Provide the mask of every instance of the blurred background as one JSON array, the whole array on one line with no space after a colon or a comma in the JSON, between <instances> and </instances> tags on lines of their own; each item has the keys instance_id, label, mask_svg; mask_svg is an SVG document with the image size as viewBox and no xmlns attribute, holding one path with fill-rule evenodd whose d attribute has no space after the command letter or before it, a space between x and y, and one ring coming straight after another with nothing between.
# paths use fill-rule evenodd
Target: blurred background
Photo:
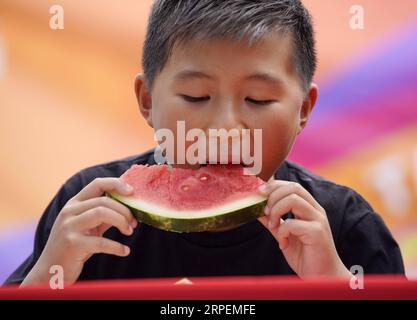
<instances>
[{"instance_id":1,"label":"blurred background","mask_svg":"<svg viewBox=\"0 0 417 320\"><path fill-rule=\"evenodd\" d=\"M0 245L0 283L18 266L32 250L34 230L40 216L61 185L72 175L85 167L142 152L154 146L153 133L139 114L133 90L133 79L141 71L140 58L151 0L100 1L64 0L58 1L0 0ZM309 124L296 143L290 158L322 176L353 188L363 195L382 216L401 246L408 276L417 278L417 0L390 1L386 0L303 0L315 19L319 62L316 78L320 91L319 99ZM58 12L49 9L58 4L64 9L64 29L50 29L50 19ZM359 22L355 17L360 11L350 11L353 5L360 5L364 12L363 28L351 28Z\"/></svg>"}]
</instances>

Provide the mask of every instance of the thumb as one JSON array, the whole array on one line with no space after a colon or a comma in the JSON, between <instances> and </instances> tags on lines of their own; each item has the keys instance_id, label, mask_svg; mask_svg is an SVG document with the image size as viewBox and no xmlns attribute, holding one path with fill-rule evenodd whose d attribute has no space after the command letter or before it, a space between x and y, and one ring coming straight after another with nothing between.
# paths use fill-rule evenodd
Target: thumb
<instances>
[{"instance_id":1,"label":"thumb","mask_svg":"<svg viewBox=\"0 0 417 320\"><path fill-rule=\"evenodd\" d=\"M278 232L278 230L281 225L284 221L281 217L280 222L278 225L271 229L269 226L269 222L270 220L269 216L262 216L257 219L265 228L269 230L274 237L274 238L278 240L277 236Z\"/></svg>"},{"instance_id":2,"label":"thumb","mask_svg":"<svg viewBox=\"0 0 417 320\"><path fill-rule=\"evenodd\" d=\"M269 228L268 227L269 218L268 217L264 215L264 216L259 217L258 220L265 228Z\"/></svg>"}]
</instances>

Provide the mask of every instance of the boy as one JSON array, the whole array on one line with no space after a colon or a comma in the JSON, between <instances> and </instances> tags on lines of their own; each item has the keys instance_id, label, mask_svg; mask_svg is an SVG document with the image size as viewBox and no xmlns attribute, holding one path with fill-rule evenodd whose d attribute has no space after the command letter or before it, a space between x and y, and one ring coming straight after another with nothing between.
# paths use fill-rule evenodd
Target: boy
<instances>
[{"instance_id":1,"label":"boy","mask_svg":"<svg viewBox=\"0 0 417 320\"><path fill-rule=\"evenodd\" d=\"M19 283L23 286L49 282L51 265L62 265L67 284L80 280L155 277L235 275L297 274L301 278L323 276L351 277L350 266L360 265L366 273L404 273L402 258L397 244L381 219L364 199L352 190L318 177L300 166L285 160L297 136L306 125L317 98L317 87L312 81L316 65L314 39L310 16L299 0L266 0L260 1L238 0L156 0L151 13L143 54L144 75L136 77L135 88L141 113L149 125L156 130L166 128L176 132L176 121L185 121L187 129L262 129L262 168L259 176L269 183L260 191L269 197L263 218L231 230L211 232L180 234L162 231L136 222L128 208L102 195L105 191L114 190L127 196L133 189L117 178L133 164L155 164L154 151L82 170L66 182L44 212L37 229L33 254L7 279L6 283Z\"/></svg>"}]
</instances>

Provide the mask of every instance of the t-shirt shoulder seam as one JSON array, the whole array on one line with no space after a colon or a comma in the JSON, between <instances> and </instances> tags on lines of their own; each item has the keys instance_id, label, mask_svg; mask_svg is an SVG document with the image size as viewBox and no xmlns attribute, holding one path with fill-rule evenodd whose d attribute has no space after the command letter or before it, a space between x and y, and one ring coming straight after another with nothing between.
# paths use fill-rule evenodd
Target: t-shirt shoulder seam
<instances>
[{"instance_id":1,"label":"t-shirt shoulder seam","mask_svg":"<svg viewBox=\"0 0 417 320\"><path fill-rule=\"evenodd\" d=\"M352 232L353 232L362 221L369 216L373 214L377 214L374 211L370 210L362 215L345 233L344 237L340 242L340 246L342 246L342 245L346 239L350 234Z\"/></svg>"}]
</instances>

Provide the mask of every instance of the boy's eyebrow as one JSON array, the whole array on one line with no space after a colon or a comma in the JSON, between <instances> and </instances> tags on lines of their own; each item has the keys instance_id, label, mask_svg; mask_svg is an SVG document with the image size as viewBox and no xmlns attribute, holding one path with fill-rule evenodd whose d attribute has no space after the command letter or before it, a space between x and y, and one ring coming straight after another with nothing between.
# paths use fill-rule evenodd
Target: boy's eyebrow
<instances>
[{"instance_id":1,"label":"boy's eyebrow","mask_svg":"<svg viewBox=\"0 0 417 320\"><path fill-rule=\"evenodd\" d=\"M261 73L256 73L248 76L246 79L249 80L258 80L266 82L274 86L278 86L282 84L283 81L279 78L278 78L273 75L268 73L260 72Z\"/></svg>"},{"instance_id":2,"label":"boy's eyebrow","mask_svg":"<svg viewBox=\"0 0 417 320\"><path fill-rule=\"evenodd\" d=\"M214 76L210 75L198 70L188 69L189 70L184 70L176 74L174 77L175 80L190 80L198 78L206 79L211 80L215 80L216 78ZM258 80L270 83L272 85L277 86L281 84L282 84L282 79L278 78L271 74L264 72L259 72L250 75L245 78L247 80Z\"/></svg>"},{"instance_id":3,"label":"boy's eyebrow","mask_svg":"<svg viewBox=\"0 0 417 320\"><path fill-rule=\"evenodd\" d=\"M198 78L203 78L211 80L213 80L216 78L201 71L189 69L188 70L184 70L176 74L174 77L175 80L188 80Z\"/></svg>"}]
</instances>

